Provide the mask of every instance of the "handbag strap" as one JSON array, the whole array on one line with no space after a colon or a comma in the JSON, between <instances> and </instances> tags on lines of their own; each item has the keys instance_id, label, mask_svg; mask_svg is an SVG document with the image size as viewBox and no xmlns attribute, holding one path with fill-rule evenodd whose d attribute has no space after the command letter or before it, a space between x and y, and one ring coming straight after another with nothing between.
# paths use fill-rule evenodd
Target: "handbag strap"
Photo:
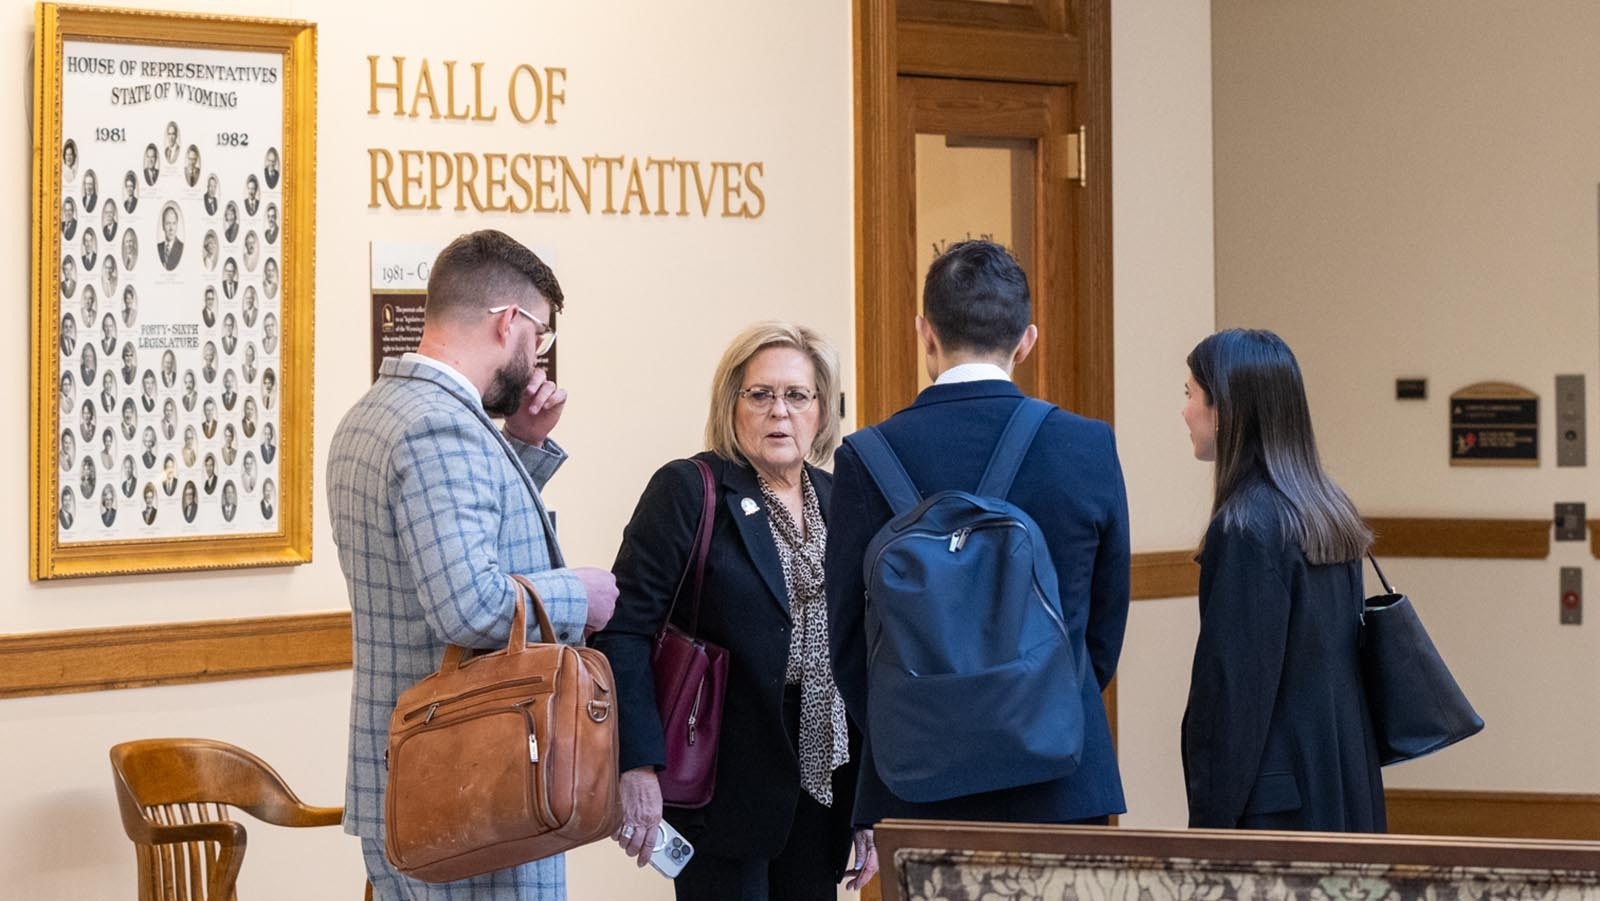
<instances>
[{"instance_id":1,"label":"handbag strap","mask_svg":"<svg viewBox=\"0 0 1600 901\"><path fill-rule=\"evenodd\" d=\"M1367 560L1370 562L1382 585L1386 594L1395 594L1396 591L1386 578L1374 555L1369 551L1366 555Z\"/></svg>"},{"instance_id":2,"label":"handbag strap","mask_svg":"<svg viewBox=\"0 0 1600 901\"><path fill-rule=\"evenodd\" d=\"M665 622L670 623L685 582L693 575L692 602L689 633L692 638L698 631L698 620L706 562L708 556L713 528L716 493L713 475L708 464L702 460L691 459L700 473L703 490L702 507L694 541L667 614Z\"/></svg>"}]
</instances>

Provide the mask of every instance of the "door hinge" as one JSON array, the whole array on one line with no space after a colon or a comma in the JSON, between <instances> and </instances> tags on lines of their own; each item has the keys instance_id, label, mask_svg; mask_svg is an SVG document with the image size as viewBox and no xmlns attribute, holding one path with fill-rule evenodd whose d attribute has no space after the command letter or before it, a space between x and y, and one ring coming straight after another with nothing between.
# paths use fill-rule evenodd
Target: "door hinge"
<instances>
[{"instance_id":1,"label":"door hinge","mask_svg":"<svg viewBox=\"0 0 1600 901\"><path fill-rule=\"evenodd\" d=\"M1076 132L1067 134L1063 143L1063 167L1067 181L1075 181L1080 187L1087 186L1086 126L1079 126Z\"/></svg>"}]
</instances>

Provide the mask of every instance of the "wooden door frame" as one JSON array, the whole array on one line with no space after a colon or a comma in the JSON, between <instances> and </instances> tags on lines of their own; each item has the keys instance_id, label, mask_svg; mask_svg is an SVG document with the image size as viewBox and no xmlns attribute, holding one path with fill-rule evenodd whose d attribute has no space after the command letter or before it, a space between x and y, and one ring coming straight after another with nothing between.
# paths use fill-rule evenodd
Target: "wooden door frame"
<instances>
[{"instance_id":1,"label":"wooden door frame","mask_svg":"<svg viewBox=\"0 0 1600 901\"><path fill-rule=\"evenodd\" d=\"M1071 378L1056 379L1041 365L1040 376L1047 397L1081 414L1110 422L1114 416L1110 163L1110 0L1078 0L1075 37L1042 32L993 30L991 42L963 40L962 30L935 23L898 21L897 0L854 0L855 104L856 421L879 422L908 402L916 393L914 377L921 360L910 325L916 313L913 191L904 190L911 177L900 132L906 113L897 108L897 80L902 74L971 79L979 67L973 53L1004 53L982 80L1074 85L1075 123L1086 127L1086 185L1073 188L1076 229L1073 239L1078 292L1073 347L1057 348L1051 369L1068 366ZM1052 395L1057 381L1076 385L1070 396ZM902 46L916 51L909 65L900 56Z\"/></svg>"}]
</instances>

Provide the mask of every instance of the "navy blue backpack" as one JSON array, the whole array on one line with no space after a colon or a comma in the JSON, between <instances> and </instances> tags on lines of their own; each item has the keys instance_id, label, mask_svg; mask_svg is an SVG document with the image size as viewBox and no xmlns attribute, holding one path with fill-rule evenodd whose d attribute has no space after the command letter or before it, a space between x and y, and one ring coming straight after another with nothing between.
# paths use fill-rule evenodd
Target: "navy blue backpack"
<instances>
[{"instance_id":1,"label":"navy blue backpack","mask_svg":"<svg viewBox=\"0 0 1600 901\"><path fill-rule=\"evenodd\" d=\"M1076 770L1083 742L1082 684L1087 675L1084 657L1074 650L1060 605L1057 577L1043 534L1031 516L1005 499L1024 457L1052 404L1028 398L1017 406L974 493L947 489L924 499L877 428L864 428L847 439L896 515L872 537L865 555L868 729L878 774L890 790L907 801L930 802L1058 779Z\"/></svg>"}]
</instances>

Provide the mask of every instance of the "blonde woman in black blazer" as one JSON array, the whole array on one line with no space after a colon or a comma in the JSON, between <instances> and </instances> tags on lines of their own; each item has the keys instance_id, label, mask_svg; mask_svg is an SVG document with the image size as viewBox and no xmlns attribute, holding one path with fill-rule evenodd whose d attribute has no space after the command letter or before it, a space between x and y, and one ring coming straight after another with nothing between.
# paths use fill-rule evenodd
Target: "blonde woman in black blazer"
<instances>
[{"instance_id":1,"label":"blonde woman in black blazer","mask_svg":"<svg viewBox=\"0 0 1600 901\"><path fill-rule=\"evenodd\" d=\"M612 622L591 642L607 654L618 682L624 822L615 838L642 865L648 861L659 821L665 817L696 847L696 854L674 882L678 899L834 899L849 853L858 743L831 680L820 562L831 477L812 464L826 461L839 440L839 421L831 399L838 393L837 354L813 330L785 323L762 323L744 331L728 348L714 378L706 451L695 457L710 466L717 498L697 635L728 650L730 662L713 799L701 809L663 808L656 772L667 762L649 662L652 639L664 624L689 558L705 495L701 476L691 460L671 461L654 474L628 524L615 565L619 596ZM858 868L850 887L869 879L876 864L868 829L855 834ZM688 629L691 599L684 597L672 612L673 622ZM818 565L808 578L808 559Z\"/></svg>"}]
</instances>

